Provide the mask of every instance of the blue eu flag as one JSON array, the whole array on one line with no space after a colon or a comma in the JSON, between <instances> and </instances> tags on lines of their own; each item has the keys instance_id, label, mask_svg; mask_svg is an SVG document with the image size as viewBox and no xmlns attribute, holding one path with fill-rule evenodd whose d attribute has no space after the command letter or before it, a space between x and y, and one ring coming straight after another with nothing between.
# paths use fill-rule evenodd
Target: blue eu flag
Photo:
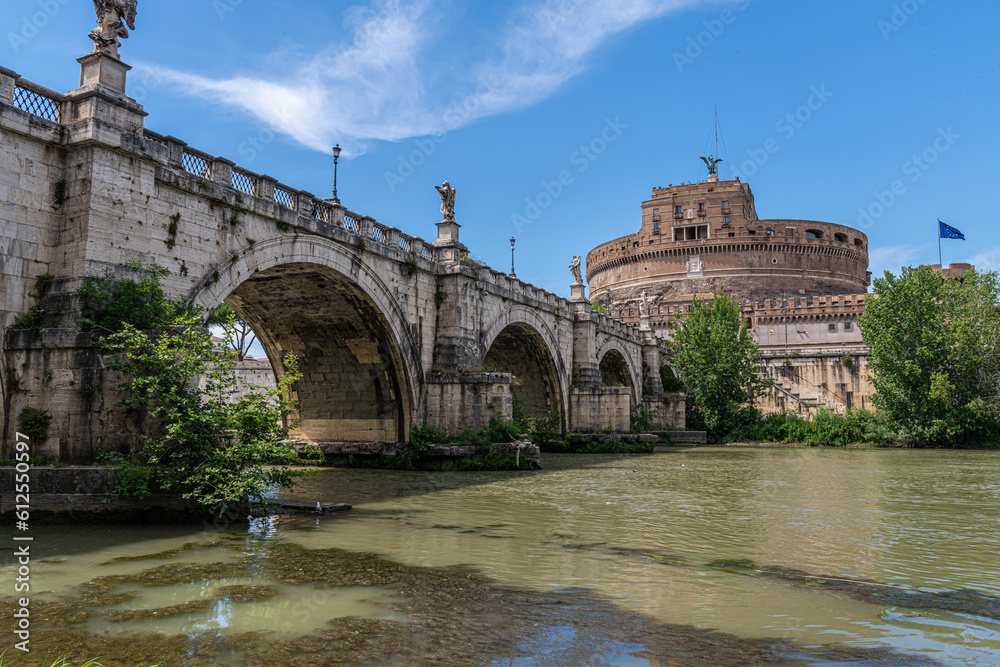
<instances>
[{"instance_id":1,"label":"blue eu flag","mask_svg":"<svg viewBox=\"0 0 1000 667\"><path fill-rule=\"evenodd\" d=\"M947 239L956 239L965 240L964 234L957 229L946 224L938 220L940 231L940 238Z\"/></svg>"}]
</instances>

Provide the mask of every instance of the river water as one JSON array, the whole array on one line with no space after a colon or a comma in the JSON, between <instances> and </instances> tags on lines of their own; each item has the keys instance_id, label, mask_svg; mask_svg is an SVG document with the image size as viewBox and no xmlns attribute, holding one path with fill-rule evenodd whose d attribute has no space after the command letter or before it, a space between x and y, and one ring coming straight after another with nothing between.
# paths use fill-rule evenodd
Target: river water
<instances>
[{"instance_id":1,"label":"river water","mask_svg":"<svg viewBox=\"0 0 1000 667\"><path fill-rule=\"evenodd\" d=\"M335 515L278 518L230 528L124 527L35 530L35 566L31 585L40 604L33 625L42 649L61 645L106 656L140 645L142 663L189 664L632 664L902 664L1000 665L1000 555L1000 484L994 452L698 448L645 455L543 455L543 472L430 473L327 469L301 481L288 498L352 503L354 511Z\"/></svg>"}]
</instances>

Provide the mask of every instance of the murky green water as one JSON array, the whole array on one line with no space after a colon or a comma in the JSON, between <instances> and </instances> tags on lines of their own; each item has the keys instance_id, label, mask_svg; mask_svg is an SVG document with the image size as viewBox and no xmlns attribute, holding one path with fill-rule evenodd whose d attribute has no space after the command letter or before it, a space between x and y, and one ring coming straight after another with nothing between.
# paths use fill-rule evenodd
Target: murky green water
<instances>
[{"instance_id":1,"label":"murky green water","mask_svg":"<svg viewBox=\"0 0 1000 667\"><path fill-rule=\"evenodd\" d=\"M115 639L143 632L150 651L181 651L144 655L170 664L333 664L326 645L340 645L339 658L355 664L637 664L740 664L757 658L778 664L911 664L924 657L949 666L1000 664L1000 579L1000 480L996 453L956 452L706 448L638 456L545 455L540 473L411 473L329 469L301 482L292 498L353 503L352 513L254 522L251 531L179 528L65 528L36 531L35 554L64 562L37 563L31 577L35 598L51 604L39 612L35 628L55 622L76 647L115 647ZM89 599L86 617L61 618L68 608L85 606L78 585L104 576L100 595L125 597ZM890 647L896 655L816 653L836 643L848 648ZM256 663L253 651L285 641L282 650ZM700 653L688 631L719 630L696 638L716 653ZM116 560L176 549L161 560ZM928 592L977 591L953 596L918 596L911 589ZM861 579L878 584L859 589L836 579ZM763 566L800 571L778 579ZM792 642L739 644L743 640L779 638ZM752 562L709 566L720 559ZM746 653L764 646L765 658ZM219 645L218 637L242 638Z\"/></svg>"}]
</instances>

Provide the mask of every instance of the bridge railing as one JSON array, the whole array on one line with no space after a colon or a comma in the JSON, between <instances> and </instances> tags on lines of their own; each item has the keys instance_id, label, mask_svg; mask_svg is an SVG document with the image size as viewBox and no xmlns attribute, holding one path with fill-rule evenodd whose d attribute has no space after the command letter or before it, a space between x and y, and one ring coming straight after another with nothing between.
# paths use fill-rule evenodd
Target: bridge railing
<instances>
[{"instance_id":1,"label":"bridge railing","mask_svg":"<svg viewBox=\"0 0 1000 667\"><path fill-rule=\"evenodd\" d=\"M145 130L144 135L146 139L160 147L166 147L168 164L200 178L229 187L237 191L236 199L245 196L272 202L280 207L334 226L357 235L360 239L377 245L400 250L430 261L437 261L435 248L421 238L409 235L396 228L378 222L374 218L351 211L338 202L318 198L311 193L288 186L267 175L259 174L237 166L229 160L194 149L176 138Z\"/></svg>"},{"instance_id":2,"label":"bridge railing","mask_svg":"<svg viewBox=\"0 0 1000 667\"><path fill-rule=\"evenodd\" d=\"M61 124L63 115L63 107L66 101L65 96L21 77L14 72L0 67L0 102L4 102L26 112L54 123Z\"/></svg>"}]
</instances>

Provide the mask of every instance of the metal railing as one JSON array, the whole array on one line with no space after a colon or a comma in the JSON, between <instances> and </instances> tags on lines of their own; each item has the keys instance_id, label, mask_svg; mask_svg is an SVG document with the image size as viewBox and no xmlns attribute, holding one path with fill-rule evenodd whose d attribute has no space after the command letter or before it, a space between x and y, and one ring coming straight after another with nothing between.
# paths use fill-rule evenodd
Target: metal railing
<instances>
[{"instance_id":1,"label":"metal railing","mask_svg":"<svg viewBox=\"0 0 1000 667\"><path fill-rule=\"evenodd\" d=\"M294 210L294 199L293 194L289 191L279 187L275 187L273 196L275 203L291 210ZM317 211L320 209L317 206Z\"/></svg>"},{"instance_id":2,"label":"metal railing","mask_svg":"<svg viewBox=\"0 0 1000 667\"><path fill-rule=\"evenodd\" d=\"M233 188L243 193L253 197L258 197L258 179L249 173L233 169L232 173L231 184Z\"/></svg>"},{"instance_id":3,"label":"metal railing","mask_svg":"<svg viewBox=\"0 0 1000 667\"><path fill-rule=\"evenodd\" d=\"M182 167L187 173L207 179L211 179L210 159L190 152L185 151L182 156Z\"/></svg>"},{"instance_id":4,"label":"metal railing","mask_svg":"<svg viewBox=\"0 0 1000 667\"><path fill-rule=\"evenodd\" d=\"M56 123L61 123L60 105L62 101L60 97L42 92L40 88L35 86L27 87L15 83L13 94L13 106L24 111Z\"/></svg>"}]
</instances>

